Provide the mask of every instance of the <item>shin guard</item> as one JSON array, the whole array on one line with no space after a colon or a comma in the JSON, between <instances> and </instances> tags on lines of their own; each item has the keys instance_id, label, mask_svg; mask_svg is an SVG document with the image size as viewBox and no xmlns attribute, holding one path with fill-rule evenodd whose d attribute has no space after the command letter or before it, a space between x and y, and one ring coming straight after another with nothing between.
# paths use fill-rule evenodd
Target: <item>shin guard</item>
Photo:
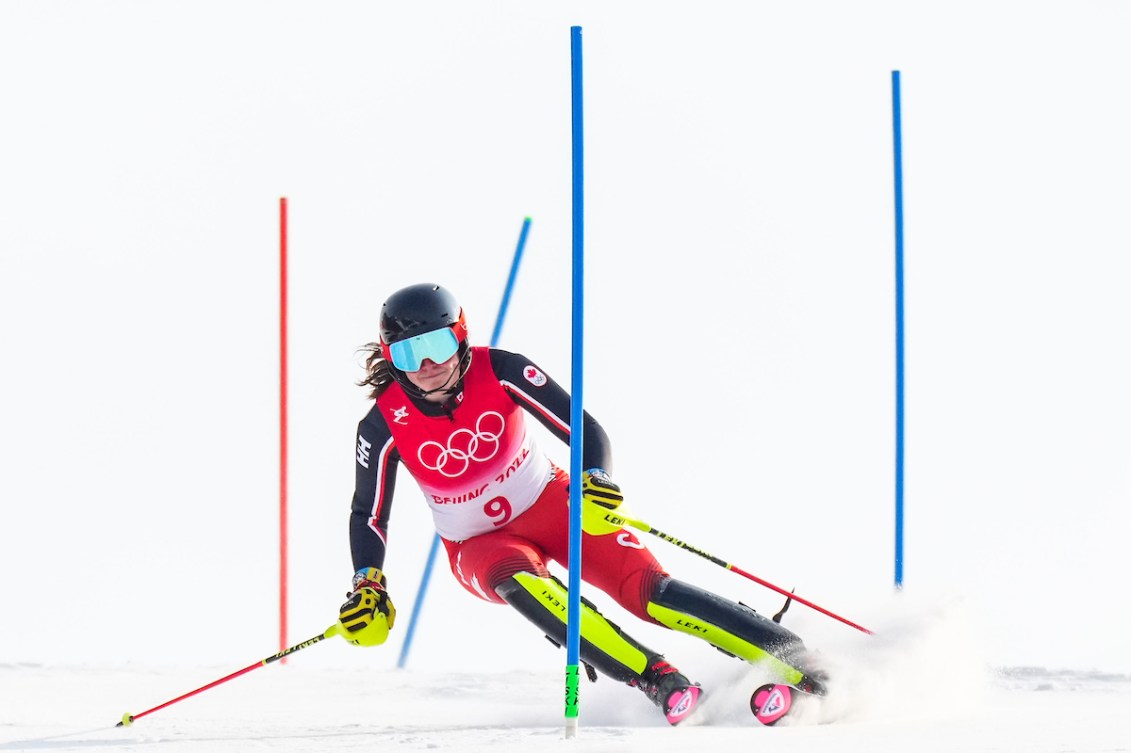
<instances>
[{"instance_id":1,"label":"shin guard","mask_svg":"<svg viewBox=\"0 0 1131 753\"><path fill-rule=\"evenodd\" d=\"M752 663L765 662L788 683L795 684L801 681L805 675L804 668L796 666L797 660L805 651L804 645L797 635L744 605L729 601L707 591L671 578L666 578L659 583L648 606L648 613L661 624L672 629L699 637L722 651Z\"/></svg>"},{"instance_id":2,"label":"shin guard","mask_svg":"<svg viewBox=\"0 0 1131 753\"><path fill-rule=\"evenodd\" d=\"M658 654L643 646L622 632L620 628L600 614L591 603L582 598L580 655L582 660L613 679L633 685L638 684L646 671L660 658ZM566 588L553 576L538 576L520 571L495 588L501 598L541 629L550 640L562 647L566 641L568 594Z\"/></svg>"}]
</instances>

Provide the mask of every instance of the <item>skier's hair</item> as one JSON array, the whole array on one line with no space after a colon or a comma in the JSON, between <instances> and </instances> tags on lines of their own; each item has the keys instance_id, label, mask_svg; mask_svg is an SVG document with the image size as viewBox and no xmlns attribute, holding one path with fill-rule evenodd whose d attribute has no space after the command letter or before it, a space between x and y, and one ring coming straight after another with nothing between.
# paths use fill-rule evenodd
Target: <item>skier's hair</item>
<instances>
[{"instance_id":1,"label":"skier's hair","mask_svg":"<svg viewBox=\"0 0 1131 753\"><path fill-rule=\"evenodd\" d=\"M393 382L394 378L389 364L383 357L380 342L369 342L359 350L368 354L365 361L364 367L366 371L366 377L357 382L357 386L368 386L372 388L369 395L370 399L376 400Z\"/></svg>"}]
</instances>

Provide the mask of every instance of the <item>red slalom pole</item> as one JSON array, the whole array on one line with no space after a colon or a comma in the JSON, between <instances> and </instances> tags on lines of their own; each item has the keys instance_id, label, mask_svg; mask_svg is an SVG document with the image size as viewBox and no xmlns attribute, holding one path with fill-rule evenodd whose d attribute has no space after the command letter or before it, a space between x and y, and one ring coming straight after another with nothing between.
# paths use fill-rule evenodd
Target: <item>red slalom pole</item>
<instances>
[{"instance_id":1,"label":"red slalom pole","mask_svg":"<svg viewBox=\"0 0 1131 753\"><path fill-rule=\"evenodd\" d=\"M138 714L125 713L115 727L129 726L136 720L240 676L258 668L282 659L288 655L320 642L339 633L340 628L337 623L321 634L248 666L210 683Z\"/></svg>"},{"instance_id":2,"label":"red slalom pole","mask_svg":"<svg viewBox=\"0 0 1131 753\"><path fill-rule=\"evenodd\" d=\"M656 536L687 551L691 552L783 595L858 630L871 635L873 631L836 614L793 593L789 592L742 569L728 562L661 531L642 521L624 517L611 512L604 517L611 523L622 526L629 526Z\"/></svg>"},{"instance_id":3,"label":"red slalom pole","mask_svg":"<svg viewBox=\"0 0 1131 753\"><path fill-rule=\"evenodd\" d=\"M288 251L288 230L287 199L283 196L280 200L280 360L280 404L279 491L279 644L280 652L284 652L287 645L288 585L288 392L287 374L288 370L288 275L287 271Z\"/></svg>"}]
</instances>

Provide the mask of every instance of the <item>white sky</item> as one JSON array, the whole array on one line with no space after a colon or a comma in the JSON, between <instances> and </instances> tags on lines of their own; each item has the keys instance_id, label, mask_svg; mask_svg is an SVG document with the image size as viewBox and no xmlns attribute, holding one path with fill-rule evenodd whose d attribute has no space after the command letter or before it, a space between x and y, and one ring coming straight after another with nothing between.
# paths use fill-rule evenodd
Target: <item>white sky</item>
<instances>
[{"instance_id":1,"label":"white sky","mask_svg":"<svg viewBox=\"0 0 1131 753\"><path fill-rule=\"evenodd\" d=\"M1131 6L1113 2L804 3L633 3L265 3L21 2L0 5L0 332L4 347L0 491L0 662L246 662L273 652L276 641L278 197L291 201L291 633L295 643L332 623L351 573L346 535L355 423L366 411L355 348L375 337L379 304L392 289L421 280L441 281L460 296L478 342L486 345L523 216L534 222L503 342L569 384L569 26L586 29L588 323L586 404L613 436L617 477L638 517L875 629L941 605L966 609L988 663L1128 671L1131 384L1127 339L1131 108L1127 102ZM562 659L513 613L471 599L438 567L412 661L422 669L544 667ZM907 591L892 595L894 364L890 71L903 74L908 300ZM414 485L402 477L387 570L406 627L431 532ZM653 549L673 573L772 612L779 597L657 541ZM854 646L851 630L795 606L791 624L814 646L834 652ZM638 626L593 594L617 621L659 649L690 656L689 639ZM367 662L392 667L404 631Z\"/></svg>"}]
</instances>

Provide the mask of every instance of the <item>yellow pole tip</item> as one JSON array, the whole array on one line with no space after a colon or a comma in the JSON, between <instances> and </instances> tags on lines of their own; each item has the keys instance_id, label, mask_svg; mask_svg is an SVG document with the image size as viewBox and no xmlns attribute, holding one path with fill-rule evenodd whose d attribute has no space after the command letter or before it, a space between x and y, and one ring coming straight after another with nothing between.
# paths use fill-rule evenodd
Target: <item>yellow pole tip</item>
<instances>
[{"instance_id":1,"label":"yellow pole tip","mask_svg":"<svg viewBox=\"0 0 1131 753\"><path fill-rule=\"evenodd\" d=\"M131 726L133 720L133 716L128 712L124 713L121 721L118 726Z\"/></svg>"}]
</instances>

